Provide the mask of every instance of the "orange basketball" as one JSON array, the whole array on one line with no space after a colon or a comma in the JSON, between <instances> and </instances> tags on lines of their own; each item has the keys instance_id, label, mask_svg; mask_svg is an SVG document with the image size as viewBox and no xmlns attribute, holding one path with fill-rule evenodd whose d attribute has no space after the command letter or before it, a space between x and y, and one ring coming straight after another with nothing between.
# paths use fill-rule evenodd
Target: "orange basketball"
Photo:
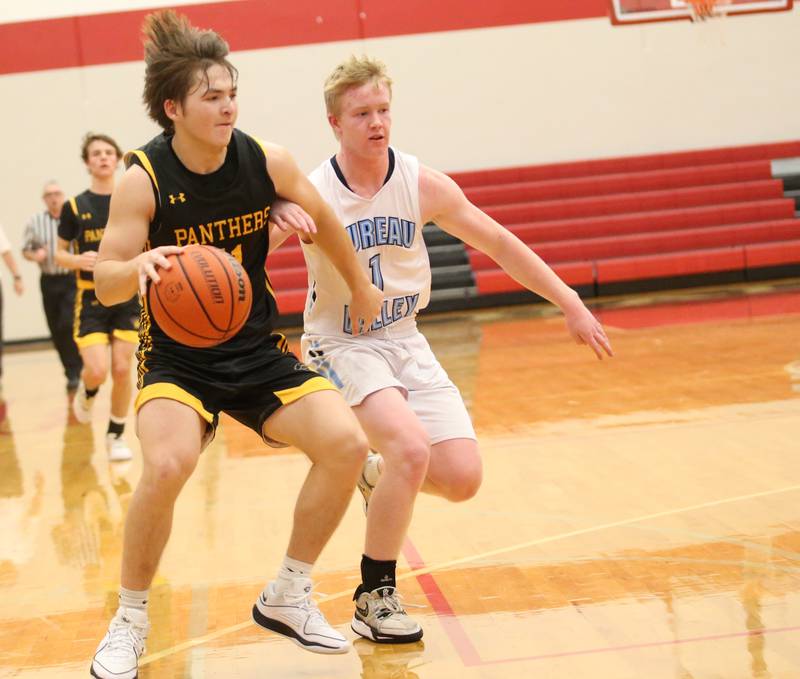
<instances>
[{"instance_id":1,"label":"orange basketball","mask_svg":"<svg viewBox=\"0 0 800 679\"><path fill-rule=\"evenodd\" d=\"M193 347L202 348L215 346L233 337L243 326L249 315L252 302L252 291L249 277L239 262L228 253L215 247L200 245L189 245L178 255L169 255L170 269L159 268L160 283L155 284L151 281L148 291L148 306L159 327L170 337L179 343Z\"/></svg>"}]
</instances>

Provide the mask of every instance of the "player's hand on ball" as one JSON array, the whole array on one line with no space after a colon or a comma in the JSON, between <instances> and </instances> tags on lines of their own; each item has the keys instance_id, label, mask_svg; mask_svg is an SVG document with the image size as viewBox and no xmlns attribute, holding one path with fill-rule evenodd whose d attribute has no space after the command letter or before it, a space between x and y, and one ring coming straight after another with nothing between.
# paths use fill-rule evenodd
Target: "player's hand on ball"
<instances>
[{"instance_id":1,"label":"player's hand on ball","mask_svg":"<svg viewBox=\"0 0 800 679\"><path fill-rule=\"evenodd\" d=\"M381 310L384 296L382 291L371 283L368 285L360 288L353 293L349 308L350 318L353 335L360 334L367 331L375 318L377 318Z\"/></svg>"},{"instance_id":2,"label":"player's hand on ball","mask_svg":"<svg viewBox=\"0 0 800 679\"><path fill-rule=\"evenodd\" d=\"M234 256L222 249L207 245L191 244L172 252L166 247L159 248L158 256L166 258L171 266L161 266L158 260L151 263L160 279L159 283L153 282L147 291L146 301L153 321L162 332L176 342L194 348L210 348L232 339L248 321L252 307L252 285L246 270Z\"/></svg>"},{"instance_id":3,"label":"player's hand on ball","mask_svg":"<svg viewBox=\"0 0 800 679\"><path fill-rule=\"evenodd\" d=\"M168 255L180 253L184 247L176 246L161 246L147 251L140 254L136 259L140 295L144 296L146 295L148 279L152 280L154 284L158 284L161 280L156 269L161 268L167 269L171 268L171 264L167 258Z\"/></svg>"}]
</instances>

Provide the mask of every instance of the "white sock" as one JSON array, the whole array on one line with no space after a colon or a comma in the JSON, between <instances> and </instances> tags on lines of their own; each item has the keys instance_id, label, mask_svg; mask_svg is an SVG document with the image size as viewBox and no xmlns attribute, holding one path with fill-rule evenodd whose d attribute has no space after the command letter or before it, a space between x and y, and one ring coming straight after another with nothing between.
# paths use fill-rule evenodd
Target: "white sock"
<instances>
[{"instance_id":1,"label":"white sock","mask_svg":"<svg viewBox=\"0 0 800 679\"><path fill-rule=\"evenodd\" d=\"M120 587L119 596L119 603L120 607L139 609L145 611L149 594L149 589L140 591L134 590L130 590Z\"/></svg>"},{"instance_id":2,"label":"white sock","mask_svg":"<svg viewBox=\"0 0 800 679\"><path fill-rule=\"evenodd\" d=\"M312 564L293 559L287 556L285 556L275 581L275 588L279 593L287 590L294 580L302 578L309 578L314 564Z\"/></svg>"}]
</instances>

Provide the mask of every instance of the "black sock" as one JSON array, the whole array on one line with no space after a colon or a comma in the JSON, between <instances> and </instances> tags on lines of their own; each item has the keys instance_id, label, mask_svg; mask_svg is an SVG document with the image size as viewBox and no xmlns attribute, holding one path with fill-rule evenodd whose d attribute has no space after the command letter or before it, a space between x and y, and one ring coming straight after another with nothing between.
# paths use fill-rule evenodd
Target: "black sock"
<instances>
[{"instance_id":1,"label":"black sock","mask_svg":"<svg viewBox=\"0 0 800 679\"><path fill-rule=\"evenodd\" d=\"M359 588L362 591L370 592L383 587L396 587L396 582L395 574L396 568L396 560L376 560L372 559L366 555L362 555L361 567L362 583Z\"/></svg>"},{"instance_id":2,"label":"black sock","mask_svg":"<svg viewBox=\"0 0 800 679\"><path fill-rule=\"evenodd\" d=\"M116 437L120 437L124 431L124 422L120 423L109 421L107 433L115 435Z\"/></svg>"},{"instance_id":3,"label":"black sock","mask_svg":"<svg viewBox=\"0 0 800 679\"><path fill-rule=\"evenodd\" d=\"M96 396L99 390L99 387L90 390L85 388L85 391L87 398L92 398Z\"/></svg>"}]
</instances>

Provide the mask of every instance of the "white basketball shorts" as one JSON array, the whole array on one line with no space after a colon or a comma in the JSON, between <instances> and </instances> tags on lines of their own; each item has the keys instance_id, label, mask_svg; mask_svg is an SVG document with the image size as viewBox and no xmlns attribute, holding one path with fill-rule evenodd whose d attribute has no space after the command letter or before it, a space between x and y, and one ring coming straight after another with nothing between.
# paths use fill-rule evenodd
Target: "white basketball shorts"
<instances>
[{"instance_id":1,"label":"white basketball shorts","mask_svg":"<svg viewBox=\"0 0 800 679\"><path fill-rule=\"evenodd\" d=\"M425 337L417 332L407 337L386 339L367 336L347 337L303 334L301 345L304 363L332 382L342 393L350 406L357 406L369 395L385 388L397 387L405 396L412 410L419 418L428 434L431 444L455 438L476 439L474 429L460 393L434 355Z\"/></svg>"}]
</instances>

